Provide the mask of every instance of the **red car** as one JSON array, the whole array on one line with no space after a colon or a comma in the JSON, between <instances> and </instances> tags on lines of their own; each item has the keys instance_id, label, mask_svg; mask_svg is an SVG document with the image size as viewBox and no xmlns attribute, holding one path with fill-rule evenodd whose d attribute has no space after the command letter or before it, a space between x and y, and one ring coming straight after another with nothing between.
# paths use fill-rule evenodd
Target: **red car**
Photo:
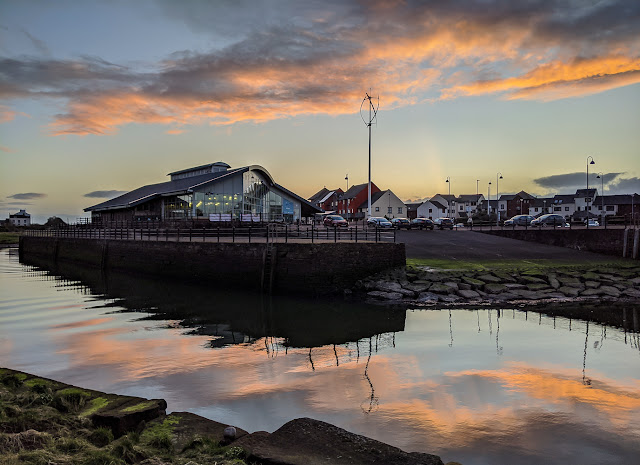
<instances>
[{"instance_id":1,"label":"red car","mask_svg":"<svg viewBox=\"0 0 640 465\"><path fill-rule=\"evenodd\" d=\"M330 227L348 227L348 223L344 218L339 215L329 215L324 218L324 222L325 226Z\"/></svg>"}]
</instances>

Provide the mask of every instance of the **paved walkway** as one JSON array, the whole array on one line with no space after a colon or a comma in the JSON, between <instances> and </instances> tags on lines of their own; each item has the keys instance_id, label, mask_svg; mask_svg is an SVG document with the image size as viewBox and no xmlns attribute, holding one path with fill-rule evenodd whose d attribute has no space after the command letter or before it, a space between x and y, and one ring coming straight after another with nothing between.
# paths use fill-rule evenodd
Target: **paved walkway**
<instances>
[{"instance_id":1,"label":"paved walkway","mask_svg":"<svg viewBox=\"0 0 640 465\"><path fill-rule=\"evenodd\" d=\"M407 259L438 259L467 261L524 259L547 260L566 262L577 262L581 263L611 261L616 257L560 247L546 245L496 236L468 230L403 230L398 232L397 241L405 243Z\"/></svg>"}]
</instances>

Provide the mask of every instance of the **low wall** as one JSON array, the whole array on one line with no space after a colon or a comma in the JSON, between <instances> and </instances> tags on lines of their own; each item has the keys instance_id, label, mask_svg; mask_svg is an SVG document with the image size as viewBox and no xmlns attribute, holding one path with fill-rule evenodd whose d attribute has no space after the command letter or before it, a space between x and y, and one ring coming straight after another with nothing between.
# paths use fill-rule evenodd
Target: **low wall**
<instances>
[{"instance_id":1,"label":"low wall","mask_svg":"<svg viewBox=\"0 0 640 465\"><path fill-rule=\"evenodd\" d=\"M480 232L509 238L563 247L621 257L623 253L625 234L625 229L566 229L542 229L486 230ZM627 258L632 256L634 231L630 230L627 235Z\"/></svg>"},{"instance_id":2,"label":"low wall","mask_svg":"<svg viewBox=\"0 0 640 465\"><path fill-rule=\"evenodd\" d=\"M158 275L200 281L204 285L215 287L234 287L260 291L264 271L267 243L203 243L78 239L22 236L20 240L20 256L36 255L57 261L75 262L102 268L153 276ZM307 294L324 294L338 292L352 287L357 280L384 270L405 265L406 261L404 244L390 243L280 243L272 245L274 253L272 262L273 292L289 292Z\"/></svg>"}]
</instances>

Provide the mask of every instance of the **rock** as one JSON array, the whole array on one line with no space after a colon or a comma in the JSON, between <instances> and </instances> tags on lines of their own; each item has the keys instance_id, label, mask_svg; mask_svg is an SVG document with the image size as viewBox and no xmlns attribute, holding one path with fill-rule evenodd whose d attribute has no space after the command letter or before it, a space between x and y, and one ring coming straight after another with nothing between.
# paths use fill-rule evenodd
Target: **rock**
<instances>
[{"instance_id":1,"label":"rock","mask_svg":"<svg viewBox=\"0 0 640 465\"><path fill-rule=\"evenodd\" d=\"M587 288L587 289L581 292L580 291L580 296L586 296L584 297L593 296L597 296L603 294L603 292L601 289L593 288Z\"/></svg>"},{"instance_id":2,"label":"rock","mask_svg":"<svg viewBox=\"0 0 640 465\"><path fill-rule=\"evenodd\" d=\"M447 294L455 292L455 291L456 290L451 287L444 284L439 283L435 283L429 288L429 292L440 294Z\"/></svg>"},{"instance_id":3,"label":"rock","mask_svg":"<svg viewBox=\"0 0 640 465\"><path fill-rule=\"evenodd\" d=\"M549 289L549 285L548 285L545 283L535 283L533 284L529 284L526 286L528 290L535 291L539 291L545 289Z\"/></svg>"},{"instance_id":4,"label":"rock","mask_svg":"<svg viewBox=\"0 0 640 465\"><path fill-rule=\"evenodd\" d=\"M421 283L413 282L415 283L406 284L404 287L405 289L418 293L424 292L428 290L431 284L429 283Z\"/></svg>"},{"instance_id":5,"label":"rock","mask_svg":"<svg viewBox=\"0 0 640 465\"><path fill-rule=\"evenodd\" d=\"M400 300L403 298L403 294L396 292L373 291L371 291L367 293L368 296L384 300Z\"/></svg>"},{"instance_id":6,"label":"rock","mask_svg":"<svg viewBox=\"0 0 640 465\"><path fill-rule=\"evenodd\" d=\"M123 398L118 402L114 402L90 416L95 427L105 427L111 429L113 435L117 438L129 431L136 430L137 426L143 421L148 422L160 416L164 416L167 406L166 400L161 399Z\"/></svg>"},{"instance_id":7,"label":"rock","mask_svg":"<svg viewBox=\"0 0 640 465\"><path fill-rule=\"evenodd\" d=\"M493 283L489 283L484 286L484 291L490 294L498 294L507 290L507 287L503 284Z\"/></svg>"},{"instance_id":8,"label":"rock","mask_svg":"<svg viewBox=\"0 0 640 465\"><path fill-rule=\"evenodd\" d=\"M555 275L549 275L548 277L548 281L551 287L555 288L553 289L557 289L561 286L560 283Z\"/></svg>"},{"instance_id":9,"label":"rock","mask_svg":"<svg viewBox=\"0 0 640 465\"><path fill-rule=\"evenodd\" d=\"M462 299L459 296L451 294L452 295L440 295L438 299L442 302L449 303L453 303L458 302Z\"/></svg>"},{"instance_id":10,"label":"rock","mask_svg":"<svg viewBox=\"0 0 640 465\"><path fill-rule=\"evenodd\" d=\"M383 281L379 281L375 283L375 289L379 291L390 292L398 292L402 287L399 283L393 282Z\"/></svg>"},{"instance_id":11,"label":"rock","mask_svg":"<svg viewBox=\"0 0 640 465\"><path fill-rule=\"evenodd\" d=\"M538 292L527 290L512 290L511 293L516 295L516 296L530 300L538 300L542 298L546 297L546 295L539 294Z\"/></svg>"},{"instance_id":12,"label":"rock","mask_svg":"<svg viewBox=\"0 0 640 465\"><path fill-rule=\"evenodd\" d=\"M425 303L436 303L438 300L438 295L435 294L431 292L423 292L418 295L417 300L418 302Z\"/></svg>"},{"instance_id":13,"label":"rock","mask_svg":"<svg viewBox=\"0 0 640 465\"><path fill-rule=\"evenodd\" d=\"M480 280L484 282L482 283L500 283L501 279L495 276L487 274L485 274L477 277L479 281Z\"/></svg>"},{"instance_id":14,"label":"rock","mask_svg":"<svg viewBox=\"0 0 640 465\"><path fill-rule=\"evenodd\" d=\"M521 276L521 281L525 284L547 284L545 280L541 278L532 276L528 276L524 275L526 276Z\"/></svg>"},{"instance_id":15,"label":"rock","mask_svg":"<svg viewBox=\"0 0 640 465\"><path fill-rule=\"evenodd\" d=\"M562 293L556 291L548 294L545 296L549 299L554 299L567 301L565 300L572 300L566 296Z\"/></svg>"},{"instance_id":16,"label":"rock","mask_svg":"<svg viewBox=\"0 0 640 465\"><path fill-rule=\"evenodd\" d=\"M634 285L639 286L640 284L640 277L635 277L637 278L633 278L630 280Z\"/></svg>"},{"instance_id":17,"label":"rock","mask_svg":"<svg viewBox=\"0 0 640 465\"><path fill-rule=\"evenodd\" d=\"M469 284L461 282L462 283L458 283L458 289L463 290L471 290L472 288L473 287Z\"/></svg>"},{"instance_id":18,"label":"rock","mask_svg":"<svg viewBox=\"0 0 640 465\"><path fill-rule=\"evenodd\" d=\"M561 276L557 278L560 283L565 287L578 287L582 286L580 281L577 277L567 276Z\"/></svg>"},{"instance_id":19,"label":"rock","mask_svg":"<svg viewBox=\"0 0 640 465\"><path fill-rule=\"evenodd\" d=\"M622 291L622 294L629 296L629 297L640 298L640 290L638 290L631 288L625 289L627 290Z\"/></svg>"},{"instance_id":20,"label":"rock","mask_svg":"<svg viewBox=\"0 0 640 465\"><path fill-rule=\"evenodd\" d=\"M491 296L494 300L503 302L505 301L509 301L518 300L519 296L513 293L507 291L500 294L493 295Z\"/></svg>"},{"instance_id":21,"label":"rock","mask_svg":"<svg viewBox=\"0 0 640 465\"><path fill-rule=\"evenodd\" d=\"M231 441L235 440L237 432L236 428L232 426L229 426L224 429L223 433L223 437L225 441Z\"/></svg>"},{"instance_id":22,"label":"rock","mask_svg":"<svg viewBox=\"0 0 640 465\"><path fill-rule=\"evenodd\" d=\"M580 289L576 287L563 286L558 289L558 291L562 293L566 296L573 297L577 297L580 293Z\"/></svg>"},{"instance_id":23,"label":"rock","mask_svg":"<svg viewBox=\"0 0 640 465\"><path fill-rule=\"evenodd\" d=\"M587 281L584 283L587 288L592 288L594 289L600 287L600 282L594 281Z\"/></svg>"},{"instance_id":24,"label":"rock","mask_svg":"<svg viewBox=\"0 0 640 465\"><path fill-rule=\"evenodd\" d=\"M474 289L482 286L486 283L484 282L474 278L468 277L462 277L462 282L471 285Z\"/></svg>"},{"instance_id":25,"label":"rock","mask_svg":"<svg viewBox=\"0 0 640 465\"><path fill-rule=\"evenodd\" d=\"M600 290L604 295L608 295L612 297L619 297L620 295L620 290L615 287L611 286L602 286L597 290Z\"/></svg>"},{"instance_id":26,"label":"rock","mask_svg":"<svg viewBox=\"0 0 640 465\"><path fill-rule=\"evenodd\" d=\"M456 293L461 297L462 297L466 299L478 299L480 298L480 294L473 290L469 290L461 289Z\"/></svg>"},{"instance_id":27,"label":"rock","mask_svg":"<svg viewBox=\"0 0 640 465\"><path fill-rule=\"evenodd\" d=\"M597 281L600 279L600 275L593 272L587 272L582 275L582 278L585 280Z\"/></svg>"},{"instance_id":28,"label":"rock","mask_svg":"<svg viewBox=\"0 0 640 465\"><path fill-rule=\"evenodd\" d=\"M416 452L408 453L387 444L362 436L358 435L324 422L307 418L300 418L287 423L271 434L260 432L248 435L238 440L233 444L249 452L248 462L298 465L329 464L345 464L360 465L376 463L388 465L444 465L438 456Z\"/></svg>"},{"instance_id":29,"label":"rock","mask_svg":"<svg viewBox=\"0 0 640 465\"><path fill-rule=\"evenodd\" d=\"M507 290L526 289L527 289L527 286L525 284L513 283L506 283L505 286L507 289Z\"/></svg>"},{"instance_id":30,"label":"rock","mask_svg":"<svg viewBox=\"0 0 640 465\"><path fill-rule=\"evenodd\" d=\"M450 281L446 282L443 284L450 287L455 291L459 289L458 284L458 283Z\"/></svg>"},{"instance_id":31,"label":"rock","mask_svg":"<svg viewBox=\"0 0 640 465\"><path fill-rule=\"evenodd\" d=\"M613 287L617 288L617 289L622 291L629 287L621 283L616 283L612 285L614 286Z\"/></svg>"}]
</instances>

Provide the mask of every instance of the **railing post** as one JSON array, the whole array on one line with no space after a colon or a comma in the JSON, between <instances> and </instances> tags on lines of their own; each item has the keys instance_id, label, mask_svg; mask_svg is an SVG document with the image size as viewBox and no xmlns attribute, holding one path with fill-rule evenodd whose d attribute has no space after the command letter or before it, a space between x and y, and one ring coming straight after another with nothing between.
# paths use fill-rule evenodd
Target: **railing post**
<instances>
[{"instance_id":1,"label":"railing post","mask_svg":"<svg viewBox=\"0 0 640 465\"><path fill-rule=\"evenodd\" d=\"M235 226L232 226L232 242L235 243Z\"/></svg>"},{"instance_id":2,"label":"railing post","mask_svg":"<svg viewBox=\"0 0 640 465\"><path fill-rule=\"evenodd\" d=\"M314 242L314 223L312 223L311 234L311 241L313 245Z\"/></svg>"},{"instance_id":3,"label":"railing post","mask_svg":"<svg viewBox=\"0 0 640 465\"><path fill-rule=\"evenodd\" d=\"M289 225L285 224L285 243L288 243L288 226Z\"/></svg>"}]
</instances>

